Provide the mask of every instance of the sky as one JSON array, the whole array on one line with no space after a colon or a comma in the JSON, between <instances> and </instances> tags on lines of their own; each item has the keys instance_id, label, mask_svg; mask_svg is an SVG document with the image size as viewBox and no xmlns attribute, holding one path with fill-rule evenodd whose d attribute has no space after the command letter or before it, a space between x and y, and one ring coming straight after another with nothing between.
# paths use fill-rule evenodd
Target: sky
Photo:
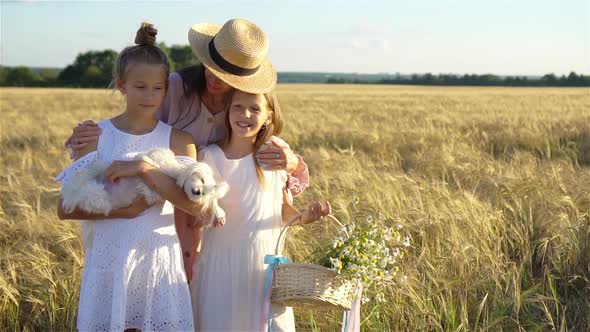
<instances>
[{"instance_id":1,"label":"sky","mask_svg":"<svg viewBox=\"0 0 590 332\"><path fill-rule=\"evenodd\" d=\"M434 73L520 75L567 74L571 71L590 75L590 0L448 0L332 1L328 0L191 1L0 1L0 63L5 66L64 67L73 62L77 54L91 50L111 49L119 51L132 43L137 29L143 20L152 23L159 29L158 40L170 45L186 45L189 27L197 23L208 22L221 24L232 18L243 18L256 22L267 34L270 41L269 58L278 71L384 73Z\"/></svg>"}]
</instances>

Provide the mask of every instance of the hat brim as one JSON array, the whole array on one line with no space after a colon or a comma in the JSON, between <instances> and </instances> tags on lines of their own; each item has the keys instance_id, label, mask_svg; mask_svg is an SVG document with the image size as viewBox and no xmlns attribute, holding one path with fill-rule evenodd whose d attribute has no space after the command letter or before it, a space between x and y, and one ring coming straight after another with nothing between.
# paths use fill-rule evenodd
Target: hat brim
<instances>
[{"instance_id":1,"label":"hat brim","mask_svg":"<svg viewBox=\"0 0 590 332\"><path fill-rule=\"evenodd\" d=\"M209 43L221 28L221 24L199 23L191 27L188 36L189 42L193 52L197 59L216 76L220 79L236 89L244 92L257 94L270 92L275 88L277 81L277 74L272 65L268 59L263 60L260 66L256 72L247 76L240 76L229 73L218 66L212 59L209 53Z\"/></svg>"}]
</instances>

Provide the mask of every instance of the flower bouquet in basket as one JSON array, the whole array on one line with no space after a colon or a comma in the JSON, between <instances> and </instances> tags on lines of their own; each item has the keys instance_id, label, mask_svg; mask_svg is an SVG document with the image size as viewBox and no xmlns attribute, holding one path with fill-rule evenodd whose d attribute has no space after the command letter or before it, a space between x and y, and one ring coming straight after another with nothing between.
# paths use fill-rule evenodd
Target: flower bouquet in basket
<instances>
[{"instance_id":1,"label":"flower bouquet in basket","mask_svg":"<svg viewBox=\"0 0 590 332\"><path fill-rule=\"evenodd\" d=\"M384 287L393 282L399 271L398 262L404 256L405 248L410 246L409 237L402 237L401 233L402 225L393 225L393 219L378 212L377 216L369 215L362 218L356 218L341 228L339 236L334 240L332 248L326 251L319 259L319 265L328 267L338 274L339 279L347 280L354 285L361 286L364 291L362 297L363 303L373 298L379 303L385 301Z\"/></svg>"},{"instance_id":2,"label":"flower bouquet in basket","mask_svg":"<svg viewBox=\"0 0 590 332\"><path fill-rule=\"evenodd\" d=\"M367 294L373 294L377 301L384 301L383 286L393 281L398 272L398 260L403 257L405 248L410 245L408 237L403 238L400 233L401 227L393 225L393 219L379 213L375 216L371 215L357 216L352 213L349 221L343 224L332 215L327 216L340 225L340 231L330 248L323 248L311 259L317 264L301 263L290 263L286 258L276 254L267 256L269 282L267 287L271 289L271 302L294 307L307 307L315 309L338 309L348 311L360 295L364 302L370 299L360 290L371 290Z\"/></svg>"}]
</instances>

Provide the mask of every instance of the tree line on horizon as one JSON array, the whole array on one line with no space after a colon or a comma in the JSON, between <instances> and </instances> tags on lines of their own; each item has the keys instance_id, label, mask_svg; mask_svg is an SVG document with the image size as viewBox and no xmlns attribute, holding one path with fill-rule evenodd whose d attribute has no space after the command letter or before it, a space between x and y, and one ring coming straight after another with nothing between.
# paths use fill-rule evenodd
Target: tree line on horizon
<instances>
[{"instance_id":1,"label":"tree line on horizon","mask_svg":"<svg viewBox=\"0 0 590 332\"><path fill-rule=\"evenodd\" d=\"M14 67L4 67L0 66L0 86L37 87L69 87L92 88L105 88L110 85L112 78L112 71L113 65L119 53L111 49L99 51L90 51L78 54L73 63L62 69L35 69L24 66ZM196 64L196 60L192 53L190 46L173 46L169 47L161 42L158 46L164 50L168 55L172 71L190 66Z\"/></svg>"},{"instance_id":2,"label":"tree line on horizon","mask_svg":"<svg viewBox=\"0 0 590 332\"><path fill-rule=\"evenodd\" d=\"M530 78L526 76L501 76L490 74L476 75L478 74L466 74L462 75L450 74L441 74L435 75L431 73L421 74L413 74L409 76L398 76L390 78L384 78L374 82L356 79L330 78L325 82L329 84L389 84L412 85L427 85L450 86L550 86L557 87L561 86L578 87L585 87L590 86L590 75L579 75L572 71L569 75L558 76L552 73L544 75L538 78Z\"/></svg>"},{"instance_id":3,"label":"tree line on horizon","mask_svg":"<svg viewBox=\"0 0 590 332\"><path fill-rule=\"evenodd\" d=\"M417 85L464 86L562 86L585 87L590 86L590 75L577 74L573 71L568 75L558 76L552 73L533 78L525 76L501 76L490 74L467 74L463 75L451 74L441 74L435 75L431 73L406 75L376 74L279 73L279 82L288 83L364 84L394 84ZM104 88L110 85L112 77L112 67L118 53L112 49L101 51L90 51L78 54L73 63L62 69L37 69L24 66L14 67L8 67L0 66L0 86L35 87L61 87ZM168 47L163 42L158 45L168 54L172 71L180 69L197 64L189 45L175 45Z\"/></svg>"}]
</instances>

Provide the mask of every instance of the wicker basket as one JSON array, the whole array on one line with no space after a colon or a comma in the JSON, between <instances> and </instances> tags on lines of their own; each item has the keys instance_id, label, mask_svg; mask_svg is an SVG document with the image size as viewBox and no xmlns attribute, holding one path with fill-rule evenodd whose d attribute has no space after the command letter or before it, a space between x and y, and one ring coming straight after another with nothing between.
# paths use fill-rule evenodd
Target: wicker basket
<instances>
[{"instance_id":1,"label":"wicker basket","mask_svg":"<svg viewBox=\"0 0 590 332\"><path fill-rule=\"evenodd\" d=\"M337 272L323 266L313 264L295 263L276 265L274 268L274 276L273 280L271 302L293 307L302 307L313 308L317 310L350 310L351 306L352 298L355 288L352 282L338 277ZM287 228L297 219L293 219L281 231L275 251L275 255L278 255L280 241ZM340 225L342 225L335 217L329 216Z\"/></svg>"}]
</instances>

